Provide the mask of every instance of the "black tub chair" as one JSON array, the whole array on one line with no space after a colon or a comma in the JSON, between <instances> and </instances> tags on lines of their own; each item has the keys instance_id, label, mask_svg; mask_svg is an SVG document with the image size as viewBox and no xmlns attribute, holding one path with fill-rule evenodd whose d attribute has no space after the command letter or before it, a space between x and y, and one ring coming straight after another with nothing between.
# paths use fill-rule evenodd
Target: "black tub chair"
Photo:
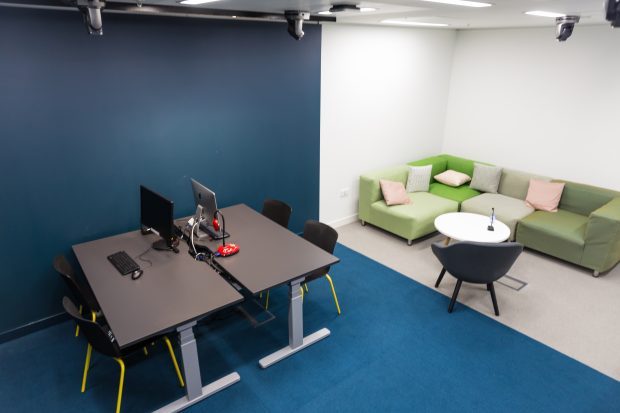
<instances>
[{"instance_id":1,"label":"black tub chair","mask_svg":"<svg viewBox=\"0 0 620 413\"><path fill-rule=\"evenodd\" d=\"M515 242L499 243L459 242L447 246L441 242L432 244L432 251L442 264L443 268L434 287L438 287L446 271L456 278L457 282L449 307L448 312L452 312L463 281L478 284L486 284L492 298L495 314L499 317L499 311L493 283L508 273L516 260L523 250L523 245Z\"/></svg>"}]
</instances>

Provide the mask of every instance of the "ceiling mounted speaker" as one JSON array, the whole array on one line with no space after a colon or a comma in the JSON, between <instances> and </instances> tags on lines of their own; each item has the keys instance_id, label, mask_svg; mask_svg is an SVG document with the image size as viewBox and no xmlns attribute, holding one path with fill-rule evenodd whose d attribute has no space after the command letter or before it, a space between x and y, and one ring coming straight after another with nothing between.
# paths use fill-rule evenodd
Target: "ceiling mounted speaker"
<instances>
[{"instance_id":1,"label":"ceiling mounted speaker","mask_svg":"<svg viewBox=\"0 0 620 413\"><path fill-rule=\"evenodd\" d=\"M352 11L359 12L360 10L359 6L354 4L333 4L329 11L333 13L343 12Z\"/></svg>"}]
</instances>

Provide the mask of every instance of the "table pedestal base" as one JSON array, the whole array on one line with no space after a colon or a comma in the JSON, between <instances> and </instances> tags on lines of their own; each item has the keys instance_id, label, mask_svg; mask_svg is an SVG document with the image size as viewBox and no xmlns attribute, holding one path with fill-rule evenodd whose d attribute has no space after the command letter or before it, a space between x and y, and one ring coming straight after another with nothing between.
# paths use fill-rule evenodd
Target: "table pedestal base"
<instances>
[{"instance_id":1,"label":"table pedestal base","mask_svg":"<svg viewBox=\"0 0 620 413\"><path fill-rule=\"evenodd\" d=\"M323 328L303 338L303 342L300 346L293 348L289 345L259 360L259 364L261 368L266 368L299 351L325 338L330 335L330 330L326 328Z\"/></svg>"},{"instance_id":2,"label":"table pedestal base","mask_svg":"<svg viewBox=\"0 0 620 413\"><path fill-rule=\"evenodd\" d=\"M200 395L190 400L185 396L155 411L155 413L166 413L179 412L200 401L240 381L240 377L238 373L234 372L211 383L203 387Z\"/></svg>"},{"instance_id":3,"label":"table pedestal base","mask_svg":"<svg viewBox=\"0 0 620 413\"><path fill-rule=\"evenodd\" d=\"M235 372L229 374L205 386L202 385L196 340L193 332L193 328L197 323L194 321L180 327L177 330L179 334L179 342L181 351L185 381L186 396L179 399L157 410L156 413L167 413L178 412L232 385L240 380L239 374Z\"/></svg>"}]
</instances>

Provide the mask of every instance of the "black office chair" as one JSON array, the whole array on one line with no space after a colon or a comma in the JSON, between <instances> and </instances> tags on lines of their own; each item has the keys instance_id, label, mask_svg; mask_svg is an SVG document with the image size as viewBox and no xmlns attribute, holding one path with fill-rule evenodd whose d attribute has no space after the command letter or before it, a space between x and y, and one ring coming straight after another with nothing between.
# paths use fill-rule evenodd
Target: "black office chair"
<instances>
[{"instance_id":1,"label":"black office chair","mask_svg":"<svg viewBox=\"0 0 620 413\"><path fill-rule=\"evenodd\" d=\"M523 250L523 245L515 242L497 243L461 242L445 246L442 242L432 244L432 251L442 264L444 268L441 272L435 286L438 287L446 271L457 278L457 283L450 302L448 313L452 312L463 281L480 284L486 284L491 296L496 317L500 316L493 283L500 278L506 275Z\"/></svg>"},{"instance_id":2,"label":"black office chair","mask_svg":"<svg viewBox=\"0 0 620 413\"><path fill-rule=\"evenodd\" d=\"M261 213L266 217L284 227L288 229L289 220L292 212L292 208L287 204L282 201L270 199L264 201L263 208Z\"/></svg>"},{"instance_id":3,"label":"black office chair","mask_svg":"<svg viewBox=\"0 0 620 413\"><path fill-rule=\"evenodd\" d=\"M88 342L87 354L84 369L81 392L85 392L87 377L93 348L98 352L107 356L113 357L120 367L120 377L116 408L116 413L120 412L123 390L125 371L124 357L138 350L146 344L144 342L133 345L126 349L121 350L117 342L110 329L106 326L87 319L81 315L73 302L69 298L65 296L62 302L65 310L78 324L81 328ZM167 347L175 369L181 387L185 386L171 343L167 336L163 335L161 337ZM148 339L149 342L154 339Z\"/></svg>"},{"instance_id":4,"label":"black office chair","mask_svg":"<svg viewBox=\"0 0 620 413\"><path fill-rule=\"evenodd\" d=\"M289 205L282 201L278 200L270 199L266 199L263 204L262 215L277 223L285 228L288 228L290 217L292 213L292 209ZM269 290L267 290L266 297L265 305L265 309L268 309L269 301ZM262 291L259 296L259 298L262 299Z\"/></svg>"},{"instance_id":5,"label":"black office chair","mask_svg":"<svg viewBox=\"0 0 620 413\"><path fill-rule=\"evenodd\" d=\"M98 314L100 315L100 309L94 296L89 288L83 286L78 282L73 268L64 255L57 255L53 261L53 267L67 285L73 296L74 300L79 303L79 314L87 314L94 322ZM79 334L80 326L77 323L75 334L76 338Z\"/></svg>"},{"instance_id":6,"label":"black office chair","mask_svg":"<svg viewBox=\"0 0 620 413\"><path fill-rule=\"evenodd\" d=\"M302 236L303 238L329 253L332 254L335 248L338 237L337 231L325 224L318 221L308 220L305 224ZM341 310L339 304L333 281L329 274L330 267L329 266L318 269L306 276L304 284L325 276L330 285L337 311L340 316Z\"/></svg>"}]
</instances>

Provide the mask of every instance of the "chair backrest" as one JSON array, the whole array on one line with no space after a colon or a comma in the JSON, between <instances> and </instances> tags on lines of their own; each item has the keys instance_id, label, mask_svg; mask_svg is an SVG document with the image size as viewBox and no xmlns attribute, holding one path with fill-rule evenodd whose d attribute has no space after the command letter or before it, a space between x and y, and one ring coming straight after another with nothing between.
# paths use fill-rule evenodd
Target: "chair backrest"
<instances>
[{"instance_id":1,"label":"chair backrest","mask_svg":"<svg viewBox=\"0 0 620 413\"><path fill-rule=\"evenodd\" d=\"M82 287L77 281L73 268L64 255L54 257L53 266L56 271L66 283L75 299L83 306L88 313L91 311L98 311L98 306L95 299L90 290Z\"/></svg>"},{"instance_id":2,"label":"chair backrest","mask_svg":"<svg viewBox=\"0 0 620 413\"><path fill-rule=\"evenodd\" d=\"M292 212L292 208L287 204L282 201L278 200L269 199L264 201L262 212L261 214L282 226L288 228L290 217Z\"/></svg>"},{"instance_id":3,"label":"chair backrest","mask_svg":"<svg viewBox=\"0 0 620 413\"><path fill-rule=\"evenodd\" d=\"M459 242L447 246L437 243L432 244L432 250L447 271L458 279L468 282L475 283L490 283L495 281L508 273L514 263L523 250L523 245L515 242L499 243Z\"/></svg>"},{"instance_id":4,"label":"chair backrest","mask_svg":"<svg viewBox=\"0 0 620 413\"><path fill-rule=\"evenodd\" d=\"M338 237L338 232L328 225L314 220L309 220L305 223L302 237L318 247L331 254L334 252ZM329 271L330 267L328 266L315 271L305 278L308 280L327 274Z\"/></svg>"},{"instance_id":5,"label":"chair backrest","mask_svg":"<svg viewBox=\"0 0 620 413\"><path fill-rule=\"evenodd\" d=\"M62 302L65 310L71 318L73 318L78 325L88 341L96 351L109 356L116 357L120 357L121 355L120 348L115 338L110 329L97 323L97 322L86 319L81 315L73 302L69 298L65 296Z\"/></svg>"}]
</instances>

